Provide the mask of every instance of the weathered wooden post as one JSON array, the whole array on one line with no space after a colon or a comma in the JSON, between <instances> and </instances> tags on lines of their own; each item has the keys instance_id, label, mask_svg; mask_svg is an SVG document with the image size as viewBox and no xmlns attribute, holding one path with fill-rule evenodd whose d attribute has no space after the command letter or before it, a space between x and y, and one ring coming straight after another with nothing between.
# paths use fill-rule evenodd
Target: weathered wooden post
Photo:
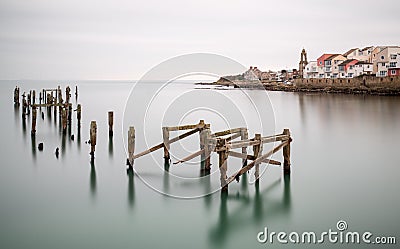
<instances>
[{"instance_id":1,"label":"weathered wooden post","mask_svg":"<svg viewBox=\"0 0 400 249\"><path fill-rule=\"evenodd\" d=\"M35 135L36 131L36 125L37 113L37 109L36 105L33 105L32 108L32 123L31 134L34 135Z\"/></svg>"},{"instance_id":2,"label":"weathered wooden post","mask_svg":"<svg viewBox=\"0 0 400 249\"><path fill-rule=\"evenodd\" d=\"M63 134L67 133L66 132L67 124L66 110L64 108L62 111L62 124Z\"/></svg>"},{"instance_id":3,"label":"weathered wooden post","mask_svg":"<svg viewBox=\"0 0 400 249\"><path fill-rule=\"evenodd\" d=\"M94 160L94 156L97 137L97 126L96 121L91 121L90 130L90 138L91 151L90 153L92 162Z\"/></svg>"},{"instance_id":4,"label":"weathered wooden post","mask_svg":"<svg viewBox=\"0 0 400 249\"><path fill-rule=\"evenodd\" d=\"M199 134L200 150L203 150L204 148L204 152L201 155L201 160L200 158L201 166L204 166L205 156L205 139L206 141L205 134L205 125L204 120L200 120L199 125Z\"/></svg>"},{"instance_id":5,"label":"weathered wooden post","mask_svg":"<svg viewBox=\"0 0 400 249\"><path fill-rule=\"evenodd\" d=\"M70 97L70 88L68 85L66 88L66 103L69 103Z\"/></svg>"},{"instance_id":6,"label":"weathered wooden post","mask_svg":"<svg viewBox=\"0 0 400 249\"><path fill-rule=\"evenodd\" d=\"M170 148L169 137L169 132L168 127L162 127L162 131L164 147L164 159L165 163L169 163L170 158L170 154L169 152Z\"/></svg>"},{"instance_id":7,"label":"weathered wooden post","mask_svg":"<svg viewBox=\"0 0 400 249\"><path fill-rule=\"evenodd\" d=\"M39 104L42 104L42 91L40 91L39 94Z\"/></svg>"},{"instance_id":8,"label":"weathered wooden post","mask_svg":"<svg viewBox=\"0 0 400 249\"><path fill-rule=\"evenodd\" d=\"M289 129L284 129L283 133L284 135L288 135L289 138L288 143L287 145L283 147L284 166L283 168L284 172L284 174L290 174L291 169L290 156L290 143L292 140L291 138Z\"/></svg>"},{"instance_id":9,"label":"weathered wooden post","mask_svg":"<svg viewBox=\"0 0 400 249\"><path fill-rule=\"evenodd\" d=\"M36 101L36 92L34 89L32 92L32 104L35 105Z\"/></svg>"},{"instance_id":10,"label":"weathered wooden post","mask_svg":"<svg viewBox=\"0 0 400 249\"><path fill-rule=\"evenodd\" d=\"M68 123L71 127L72 121L72 104L68 104Z\"/></svg>"},{"instance_id":11,"label":"weathered wooden post","mask_svg":"<svg viewBox=\"0 0 400 249\"><path fill-rule=\"evenodd\" d=\"M75 97L77 101L78 95L78 86L76 86L75 89Z\"/></svg>"},{"instance_id":12,"label":"weathered wooden post","mask_svg":"<svg viewBox=\"0 0 400 249\"><path fill-rule=\"evenodd\" d=\"M62 91L59 85L57 90L58 94L58 97L59 111L60 116L62 113L62 108L64 107L60 106L63 104L62 93Z\"/></svg>"},{"instance_id":13,"label":"weathered wooden post","mask_svg":"<svg viewBox=\"0 0 400 249\"><path fill-rule=\"evenodd\" d=\"M226 192L228 191L227 176L227 167L228 151L226 147L226 139L219 139L217 142L217 147L219 158L220 181L221 186L221 190L222 192Z\"/></svg>"},{"instance_id":14,"label":"weathered wooden post","mask_svg":"<svg viewBox=\"0 0 400 249\"><path fill-rule=\"evenodd\" d=\"M253 146L253 150L255 159L257 159L262 153L262 149L261 134L255 134L254 141L258 141L260 143ZM255 164L255 179L256 183L259 182L259 167L260 163L256 163L258 164Z\"/></svg>"},{"instance_id":15,"label":"weathered wooden post","mask_svg":"<svg viewBox=\"0 0 400 249\"><path fill-rule=\"evenodd\" d=\"M132 168L133 166L134 160L135 144L135 128L133 127L129 127L128 134L128 164L129 168Z\"/></svg>"},{"instance_id":16,"label":"weathered wooden post","mask_svg":"<svg viewBox=\"0 0 400 249\"><path fill-rule=\"evenodd\" d=\"M240 132L241 140L247 140L248 138L248 132L247 128L242 128ZM245 167L247 164L247 158L243 159L242 160L242 167ZM245 147L242 147L242 154L247 154L247 146L243 146Z\"/></svg>"},{"instance_id":17,"label":"weathered wooden post","mask_svg":"<svg viewBox=\"0 0 400 249\"><path fill-rule=\"evenodd\" d=\"M81 104L78 104L77 109L77 115L78 129L80 127L81 123Z\"/></svg>"},{"instance_id":18,"label":"weathered wooden post","mask_svg":"<svg viewBox=\"0 0 400 249\"><path fill-rule=\"evenodd\" d=\"M31 104L31 92L33 91L30 90L27 97L28 105L29 107Z\"/></svg>"},{"instance_id":19,"label":"weathered wooden post","mask_svg":"<svg viewBox=\"0 0 400 249\"><path fill-rule=\"evenodd\" d=\"M27 104L26 100L25 91L22 95L23 99L22 100L22 115L23 119L25 119L26 113Z\"/></svg>"},{"instance_id":20,"label":"weathered wooden post","mask_svg":"<svg viewBox=\"0 0 400 249\"><path fill-rule=\"evenodd\" d=\"M113 135L113 111L109 111L108 113L108 117L109 131L109 136L112 137Z\"/></svg>"},{"instance_id":21,"label":"weathered wooden post","mask_svg":"<svg viewBox=\"0 0 400 249\"><path fill-rule=\"evenodd\" d=\"M204 140L205 148L204 146L205 152L204 167L207 172L209 172L211 168L211 155L213 148L212 144L211 146L210 143L211 133L210 126L211 125L207 124L204 130Z\"/></svg>"},{"instance_id":22,"label":"weathered wooden post","mask_svg":"<svg viewBox=\"0 0 400 249\"><path fill-rule=\"evenodd\" d=\"M15 105L19 105L20 104L19 101L19 89L16 85L16 88L14 90L14 103Z\"/></svg>"}]
</instances>

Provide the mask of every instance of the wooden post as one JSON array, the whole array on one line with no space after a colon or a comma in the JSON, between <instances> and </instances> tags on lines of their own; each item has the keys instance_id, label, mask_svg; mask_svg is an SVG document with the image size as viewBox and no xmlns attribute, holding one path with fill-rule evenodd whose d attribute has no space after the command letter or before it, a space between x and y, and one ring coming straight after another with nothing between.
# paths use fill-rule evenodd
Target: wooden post
<instances>
[{"instance_id":1,"label":"wooden post","mask_svg":"<svg viewBox=\"0 0 400 249\"><path fill-rule=\"evenodd\" d=\"M205 127L203 127L199 128L200 151L204 149L204 151L201 155L200 164L202 168L200 169L205 169L205 165L206 151L205 149L206 145L206 131ZM204 125L204 120L200 120L200 124Z\"/></svg>"},{"instance_id":2,"label":"wooden post","mask_svg":"<svg viewBox=\"0 0 400 249\"><path fill-rule=\"evenodd\" d=\"M23 99L22 100L22 115L23 119L25 119L26 113L27 104L26 100L25 91L22 95Z\"/></svg>"},{"instance_id":3,"label":"wooden post","mask_svg":"<svg viewBox=\"0 0 400 249\"><path fill-rule=\"evenodd\" d=\"M16 85L16 87L14 91L14 103L15 105L19 105L20 104L19 101L19 89Z\"/></svg>"},{"instance_id":4,"label":"wooden post","mask_svg":"<svg viewBox=\"0 0 400 249\"><path fill-rule=\"evenodd\" d=\"M260 143L256 145L253 145L254 158L257 159L262 153L262 147L261 138L261 134L255 134L254 142L255 141L259 141ZM256 184L259 180L259 163L255 164L255 178Z\"/></svg>"},{"instance_id":5,"label":"wooden post","mask_svg":"<svg viewBox=\"0 0 400 249\"><path fill-rule=\"evenodd\" d=\"M75 89L75 97L77 101L78 95L78 86L76 86Z\"/></svg>"},{"instance_id":6,"label":"wooden post","mask_svg":"<svg viewBox=\"0 0 400 249\"><path fill-rule=\"evenodd\" d=\"M135 144L135 128L133 127L129 127L128 134L128 164L129 168L132 168L133 166L134 160Z\"/></svg>"},{"instance_id":7,"label":"wooden post","mask_svg":"<svg viewBox=\"0 0 400 249\"><path fill-rule=\"evenodd\" d=\"M110 137L113 136L113 111L109 111L108 113L108 117L109 131L109 135Z\"/></svg>"},{"instance_id":8,"label":"wooden post","mask_svg":"<svg viewBox=\"0 0 400 249\"><path fill-rule=\"evenodd\" d=\"M34 89L32 92L32 104L35 105L36 101L36 92Z\"/></svg>"},{"instance_id":9,"label":"wooden post","mask_svg":"<svg viewBox=\"0 0 400 249\"><path fill-rule=\"evenodd\" d=\"M32 108L32 123L31 134L34 135L35 135L36 131L36 125L37 113L37 109L36 105L33 105Z\"/></svg>"},{"instance_id":10,"label":"wooden post","mask_svg":"<svg viewBox=\"0 0 400 249\"><path fill-rule=\"evenodd\" d=\"M97 137L97 126L96 121L91 121L90 130L90 139L91 150L90 152L92 162L94 160L94 156Z\"/></svg>"},{"instance_id":11,"label":"wooden post","mask_svg":"<svg viewBox=\"0 0 400 249\"><path fill-rule=\"evenodd\" d=\"M247 128L242 128L240 132L241 140L247 140L248 138L248 133ZM247 146L243 146L245 147L242 147L242 154L247 154ZM247 157L246 159L242 159L242 167L246 166L247 164Z\"/></svg>"},{"instance_id":12,"label":"wooden post","mask_svg":"<svg viewBox=\"0 0 400 249\"><path fill-rule=\"evenodd\" d=\"M283 147L284 166L283 168L284 172L284 174L290 174L291 169L290 156L290 144L291 140L290 133L289 129L284 129L283 134L289 136L289 141L287 145Z\"/></svg>"},{"instance_id":13,"label":"wooden post","mask_svg":"<svg viewBox=\"0 0 400 249\"><path fill-rule=\"evenodd\" d=\"M163 140L164 146L164 161L167 163L169 163L170 158L170 154L169 152L170 148L169 137L169 132L168 127L162 127Z\"/></svg>"},{"instance_id":14,"label":"wooden post","mask_svg":"<svg viewBox=\"0 0 400 249\"><path fill-rule=\"evenodd\" d=\"M68 123L71 127L72 121L72 104L69 104L68 107Z\"/></svg>"},{"instance_id":15,"label":"wooden post","mask_svg":"<svg viewBox=\"0 0 400 249\"><path fill-rule=\"evenodd\" d=\"M80 127L81 123L81 104L78 104L77 107L77 117L78 127Z\"/></svg>"},{"instance_id":16,"label":"wooden post","mask_svg":"<svg viewBox=\"0 0 400 249\"><path fill-rule=\"evenodd\" d=\"M62 127L64 135L66 133L67 123L66 111L64 108L62 111Z\"/></svg>"},{"instance_id":17,"label":"wooden post","mask_svg":"<svg viewBox=\"0 0 400 249\"><path fill-rule=\"evenodd\" d=\"M42 92L43 91L39 92L39 104L42 104Z\"/></svg>"},{"instance_id":18,"label":"wooden post","mask_svg":"<svg viewBox=\"0 0 400 249\"><path fill-rule=\"evenodd\" d=\"M69 103L70 95L70 88L68 85L66 88L66 103Z\"/></svg>"},{"instance_id":19,"label":"wooden post","mask_svg":"<svg viewBox=\"0 0 400 249\"><path fill-rule=\"evenodd\" d=\"M60 116L62 113L62 106L61 106L63 103L62 95L62 91L59 85L58 88L58 96L59 112Z\"/></svg>"},{"instance_id":20,"label":"wooden post","mask_svg":"<svg viewBox=\"0 0 400 249\"><path fill-rule=\"evenodd\" d=\"M219 151L218 152L219 158L219 162L220 178L221 190L222 192L226 192L228 191L227 178L227 164L228 152L226 148L225 146L226 141L225 139L219 139L217 143L218 149L222 149ZM225 147L225 149L223 149L224 147Z\"/></svg>"},{"instance_id":21,"label":"wooden post","mask_svg":"<svg viewBox=\"0 0 400 249\"><path fill-rule=\"evenodd\" d=\"M28 105L29 107L31 104L31 92L33 91L30 90L27 97Z\"/></svg>"},{"instance_id":22,"label":"wooden post","mask_svg":"<svg viewBox=\"0 0 400 249\"><path fill-rule=\"evenodd\" d=\"M211 154L213 149L209 142L211 135L210 125L207 125L205 129L204 130L204 138L205 148L204 146L205 152L205 159L204 163L205 169L206 171L210 171L211 167Z\"/></svg>"}]
</instances>

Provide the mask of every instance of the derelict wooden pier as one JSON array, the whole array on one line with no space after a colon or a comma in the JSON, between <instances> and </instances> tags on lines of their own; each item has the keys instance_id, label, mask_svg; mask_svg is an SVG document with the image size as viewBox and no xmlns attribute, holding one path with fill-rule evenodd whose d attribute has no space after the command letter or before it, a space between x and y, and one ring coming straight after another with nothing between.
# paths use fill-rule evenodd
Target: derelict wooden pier
<instances>
[{"instance_id":1,"label":"derelict wooden pier","mask_svg":"<svg viewBox=\"0 0 400 249\"><path fill-rule=\"evenodd\" d=\"M255 134L254 138L248 138L248 132L247 128L241 127L213 133L211 133L210 124L205 123L202 119L198 124L168 127L162 127L163 141L160 143L142 152L135 154L135 127L130 127L128 131L128 157L127 162L129 169L133 169L134 160L157 150L163 148L164 152L164 160L169 164L170 156L170 146L171 144L194 134L199 133L199 138L200 150L174 163L177 164L185 162L199 156L201 157L202 170L209 172L211 168L210 158L213 152L217 153L219 158L220 184L222 191L227 191L230 183L235 180L239 180L241 176L254 167L255 169L255 178L257 183L260 177L259 168L259 164L264 163L280 166L281 162L269 158L282 149L283 153L283 174L290 174L291 165L290 164L290 144L292 140L289 129L284 129L281 134L263 137L261 134ZM242 159L242 168L230 176L227 176L229 156ZM274 143L276 142L280 143L269 151L263 153L263 145L269 143ZM170 139L171 133L175 131L184 131L189 130ZM247 147L253 146L253 154L247 154ZM241 148L241 152L233 151ZM248 164L248 160L253 161Z\"/></svg>"}]
</instances>

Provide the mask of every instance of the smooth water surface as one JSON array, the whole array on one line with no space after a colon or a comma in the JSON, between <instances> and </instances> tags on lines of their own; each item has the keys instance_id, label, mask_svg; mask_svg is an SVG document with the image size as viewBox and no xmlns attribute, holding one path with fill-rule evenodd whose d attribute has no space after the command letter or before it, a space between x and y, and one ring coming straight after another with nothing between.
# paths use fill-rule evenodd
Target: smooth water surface
<instances>
[{"instance_id":1,"label":"smooth water surface","mask_svg":"<svg viewBox=\"0 0 400 249\"><path fill-rule=\"evenodd\" d=\"M159 193L142 182L140 178L126 172L126 155L123 138L128 134L122 127L123 112L132 84L128 82L67 82L0 81L1 136L0 195L0 248L7 248L259 248L288 247L294 245L260 244L255 237L266 226L273 231L311 231L320 232L335 229L337 220L346 220L351 231L370 231L377 235L396 236L399 240L400 228L400 198L398 192L400 185L400 155L399 151L400 131L400 97L390 97L269 92L275 116L275 123L272 127L279 133L285 128L290 128L293 139L291 150L292 175L283 178L281 167L269 166L263 175L258 188L243 178L241 182L230 184L228 197L221 196L219 191L205 197L190 199L173 198ZM23 122L20 108L13 108L13 90L16 84L21 88L21 93L30 89L55 88L60 84L64 90L67 83L74 89L78 84L79 94L77 101L72 94L72 104L82 103L82 127L78 133L75 113L67 136L62 135L58 121L43 108L44 120L39 110L36 138L30 135L31 115ZM182 190L181 194L195 193L200 189L210 190L219 185L216 154L212 159L214 173L209 182L204 181L184 183L172 181L168 172L149 170L157 167L154 161L163 164L163 151L158 151L135 161L135 167L163 192ZM205 96L214 94L219 90L198 89L192 84L174 84L169 90L178 95L185 90L195 90L190 97L195 101L206 101ZM90 120L96 120L98 130L95 162L90 164L88 139ZM199 165L180 166L171 164L170 174L197 178L200 174ZM114 110L114 135L111 140L108 135L107 113ZM268 106L255 90L247 90L256 104ZM163 140L158 129L148 134L150 142ZM230 174L240 166L240 160L231 160L229 164ZM141 137L137 137L137 151L147 148ZM181 145L192 152L198 144L187 142ZM223 128L224 124L211 116L213 127ZM240 90L219 91L228 96L236 96ZM248 105L241 97L231 97L240 105ZM191 119L212 122L205 117L193 115ZM344 246L325 243L314 248ZM171 110L168 115L172 120L181 118ZM258 127L256 120L244 120L252 127ZM154 94L143 87L139 95ZM44 151L37 150L38 142L44 142ZM58 160L54 153L56 147L61 147ZM134 127L142 131L147 128L138 123ZM283 161L280 151L274 158ZM307 249L313 245L296 245ZM252 128L250 138L257 131ZM343 245L347 247L357 247L357 245ZM68 138L74 133L75 140ZM239 124L242 116L237 116ZM135 118L142 119L140 114Z\"/></svg>"}]
</instances>

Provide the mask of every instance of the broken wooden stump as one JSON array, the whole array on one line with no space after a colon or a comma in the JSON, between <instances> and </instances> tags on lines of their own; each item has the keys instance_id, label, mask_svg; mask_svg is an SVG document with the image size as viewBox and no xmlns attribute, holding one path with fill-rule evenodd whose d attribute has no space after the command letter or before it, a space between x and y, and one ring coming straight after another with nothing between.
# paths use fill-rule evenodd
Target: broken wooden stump
<instances>
[{"instance_id":1,"label":"broken wooden stump","mask_svg":"<svg viewBox=\"0 0 400 249\"><path fill-rule=\"evenodd\" d=\"M133 127L129 127L128 134L128 158L127 163L130 169L131 167L132 169L134 161L135 143L135 128Z\"/></svg>"},{"instance_id":2,"label":"broken wooden stump","mask_svg":"<svg viewBox=\"0 0 400 249\"><path fill-rule=\"evenodd\" d=\"M90 140L91 149L90 151L91 159L93 162L94 158L95 148L97 140L97 126L96 121L91 121L90 130Z\"/></svg>"},{"instance_id":3,"label":"broken wooden stump","mask_svg":"<svg viewBox=\"0 0 400 249\"><path fill-rule=\"evenodd\" d=\"M112 137L113 135L113 111L109 111L108 113L108 117L109 133L109 137Z\"/></svg>"},{"instance_id":4,"label":"broken wooden stump","mask_svg":"<svg viewBox=\"0 0 400 249\"><path fill-rule=\"evenodd\" d=\"M77 116L78 128L80 128L81 122L81 104L78 104L77 109Z\"/></svg>"},{"instance_id":5,"label":"broken wooden stump","mask_svg":"<svg viewBox=\"0 0 400 249\"><path fill-rule=\"evenodd\" d=\"M35 135L36 131L36 127L37 113L37 109L36 105L33 105L32 108L32 123L31 134L34 135Z\"/></svg>"},{"instance_id":6,"label":"broken wooden stump","mask_svg":"<svg viewBox=\"0 0 400 249\"><path fill-rule=\"evenodd\" d=\"M170 154L169 152L170 148L169 137L169 132L168 127L162 127L163 142L164 146L164 159L165 163L169 163L170 158Z\"/></svg>"},{"instance_id":7,"label":"broken wooden stump","mask_svg":"<svg viewBox=\"0 0 400 249\"><path fill-rule=\"evenodd\" d=\"M217 151L219 157L219 161L220 179L221 192L226 192L228 191L227 172L227 167L228 151L226 147L226 140L224 139L219 139L217 143L217 146L219 149L218 153Z\"/></svg>"},{"instance_id":8,"label":"broken wooden stump","mask_svg":"<svg viewBox=\"0 0 400 249\"><path fill-rule=\"evenodd\" d=\"M240 132L241 141L242 140L247 140L248 138L248 132L247 128L242 128ZM247 164L247 158L243 158L242 161L242 167L246 166ZM242 154L247 154L247 146L243 146L245 147L242 147Z\"/></svg>"}]
</instances>

